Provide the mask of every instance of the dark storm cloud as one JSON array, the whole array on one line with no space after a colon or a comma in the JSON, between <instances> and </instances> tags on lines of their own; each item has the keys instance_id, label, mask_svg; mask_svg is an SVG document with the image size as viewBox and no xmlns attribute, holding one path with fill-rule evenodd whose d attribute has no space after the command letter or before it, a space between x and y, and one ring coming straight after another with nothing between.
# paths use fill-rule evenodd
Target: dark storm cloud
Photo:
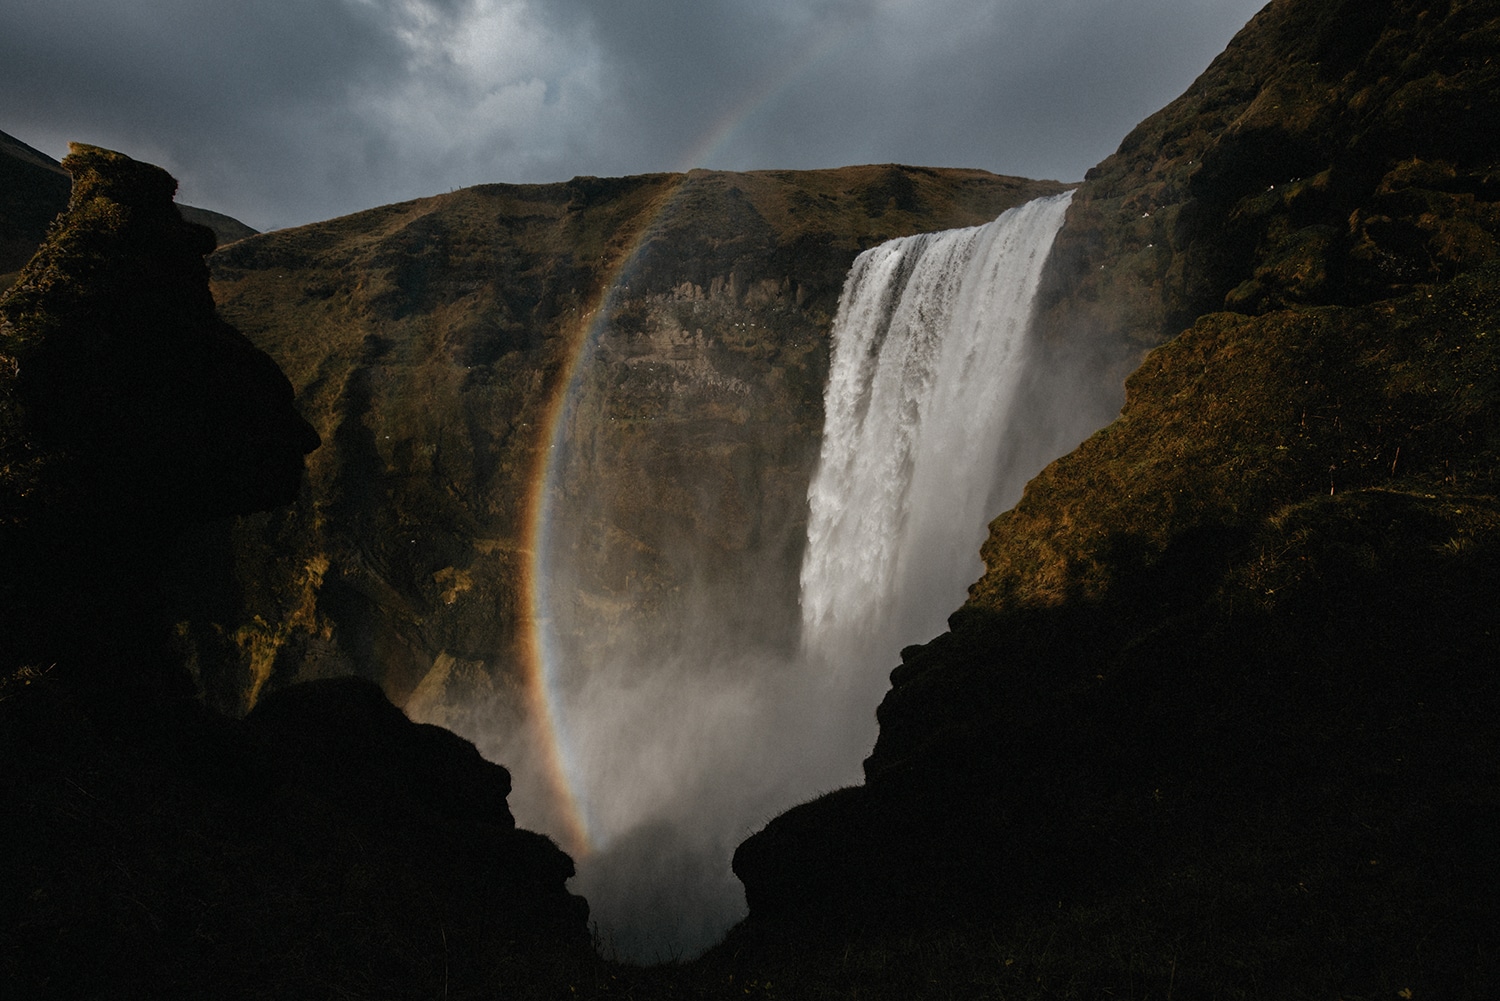
<instances>
[{"instance_id":1,"label":"dark storm cloud","mask_svg":"<svg viewBox=\"0 0 1500 1001\"><path fill-rule=\"evenodd\" d=\"M261 227L288 225L480 181L558 181L578 173L620 174L703 166L742 169L898 161L1073 179L1113 149L1130 125L1181 91L1255 11L1258 0L236 0L12 0L0 21L0 128L57 156L71 139L111 146L169 167L183 182L183 199L227 211Z\"/></svg>"}]
</instances>

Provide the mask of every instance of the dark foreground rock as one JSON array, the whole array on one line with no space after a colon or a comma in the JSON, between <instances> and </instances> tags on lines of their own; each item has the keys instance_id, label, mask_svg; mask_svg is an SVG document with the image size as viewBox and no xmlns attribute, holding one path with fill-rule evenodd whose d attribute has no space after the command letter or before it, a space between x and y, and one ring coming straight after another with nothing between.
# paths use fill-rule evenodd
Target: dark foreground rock
<instances>
[{"instance_id":1,"label":"dark foreground rock","mask_svg":"<svg viewBox=\"0 0 1500 1001\"><path fill-rule=\"evenodd\" d=\"M732 947L800 952L811 942L938 943L942 934L1016 968L985 982L1064 996L1484 996L1495 979L1500 860L1491 844L1500 778L1500 637L1493 610L1500 593L1500 385L1497 148L1490 120L1500 105L1500 6L1490 2L1331 4L1278 0L1260 14L1182 98L1141 125L1080 189L1056 249L1042 323L1058 354L1159 344L1130 379L1121 417L1035 478L1018 507L995 520L983 552L988 569L942 638L902 652L863 786L839 791L774 819L735 854L752 913Z\"/></svg>"},{"instance_id":2,"label":"dark foreground rock","mask_svg":"<svg viewBox=\"0 0 1500 1001\"><path fill-rule=\"evenodd\" d=\"M98 148L76 145L66 164L75 179L70 208L0 302L0 618L12 662L45 663L60 656L91 660L90 641L117 646L159 624L151 619L161 552L186 525L289 503L299 491L305 454L318 445L317 435L294 409L291 387L274 362L219 317L208 289L205 257L215 246L211 231L183 221L171 199L176 182L162 170Z\"/></svg>"},{"instance_id":3,"label":"dark foreground rock","mask_svg":"<svg viewBox=\"0 0 1500 1001\"><path fill-rule=\"evenodd\" d=\"M46 675L10 680L0 701L0 797L5 807L0 971L8 985L31 998L135 997L440 996L472 996L479 990L507 996L562 982L591 962L586 904L563 888L573 863L546 838L515 828L505 805L509 776L451 733L410 723L369 683L322 682L305 691L287 690L241 725L189 701L104 696Z\"/></svg>"},{"instance_id":4,"label":"dark foreground rock","mask_svg":"<svg viewBox=\"0 0 1500 1001\"><path fill-rule=\"evenodd\" d=\"M170 648L159 583L166 551L189 526L290 502L300 489L303 456L319 439L294 408L291 387L276 365L216 314L203 258L215 245L209 230L183 222L171 200L175 182L163 171L104 150L76 146L65 163L75 180L70 209L0 303L0 787L0 976L18 996L53 998L462 994L561 981L588 951L587 906L564 889L573 863L544 837L517 829L506 805L510 776L452 733L411 723L371 684L346 679L281 694L244 722L221 716L196 700L192 679Z\"/></svg>"}]
</instances>

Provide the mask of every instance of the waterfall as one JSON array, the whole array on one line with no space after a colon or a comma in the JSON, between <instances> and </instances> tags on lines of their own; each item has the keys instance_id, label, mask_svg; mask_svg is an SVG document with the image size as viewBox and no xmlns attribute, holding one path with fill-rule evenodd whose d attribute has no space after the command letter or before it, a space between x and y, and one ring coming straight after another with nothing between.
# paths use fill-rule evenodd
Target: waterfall
<instances>
[{"instance_id":1,"label":"waterfall","mask_svg":"<svg viewBox=\"0 0 1500 1001\"><path fill-rule=\"evenodd\" d=\"M1027 335L1042 269L1071 197L1068 192L1015 207L987 225L897 239L867 251L857 259L846 282L834 327L821 458L809 491L809 527L800 580L804 649L809 658L837 671L867 667L869 658L890 662L901 646L937 635L982 569L978 556L988 520L1017 498L1024 483L997 482L1012 407L1028 358Z\"/></svg>"},{"instance_id":2,"label":"waterfall","mask_svg":"<svg viewBox=\"0 0 1500 1001\"><path fill-rule=\"evenodd\" d=\"M979 572L978 551L987 520L1020 491L1022 473L999 475L1001 453L1031 428L1006 427L1026 359L1027 325L1041 269L1068 202L1064 196L1021 205L987 226L900 239L862 254L848 277L835 325L820 466L810 489L809 527L801 576L803 655L786 644L748 645L709 613L661 621L652 647L604 615L590 645L577 645L559 671L558 702L571 730L575 777L593 829L594 851L580 856L573 890L588 898L604 950L641 963L696 956L745 913L744 892L727 865L736 845L788 805L860 780L860 762L877 737L874 711L900 646L936 634Z\"/></svg>"}]
</instances>

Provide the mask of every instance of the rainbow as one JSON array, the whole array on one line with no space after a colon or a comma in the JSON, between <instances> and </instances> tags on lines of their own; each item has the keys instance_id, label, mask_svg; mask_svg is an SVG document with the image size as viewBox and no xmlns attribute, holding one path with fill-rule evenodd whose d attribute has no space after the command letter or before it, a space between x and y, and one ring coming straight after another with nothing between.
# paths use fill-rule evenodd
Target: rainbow
<instances>
[{"instance_id":1,"label":"rainbow","mask_svg":"<svg viewBox=\"0 0 1500 1001\"><path fill-rule=\"evenodd\" d=\"M522 584L527 600L527 617L521 644L528 716L536 729L535 747L550 795L562 819L563 829L556 834L575 857L585 857L597 847L598 834L592 826L560 696L560 668L556 641L552 631L547 559L553 523L552 505L566 430L576 403L585 363L607 322L613 297L623 286L656 222L672 207L687 181L687 170L711 161L738 131L836 46L840 36L827 27L766 73L684 154L682 171L651 207L638 216L638 228L624 246L582 318L556 390L542 417L544 447L531 474L525 533L528 555Z\"/></svg>"},{"instance_id":2,"label":"rainbow","mask_svg":"<svg viewBox=\"0 0 1500 1001\"><path fill-rule=\"evenodd\" d=\"M527 615L521 645L527 712L537 732L536 748L551 798L562 816L563 830L557 833L565 848L577 857L585 857L595 848L595 838L579 783L580 776L559 695L560 668L556 643L551 626L551 600L547 562L554 514L551 502L561 464L555 460L562 454L566 430L576 403L587 358L606 325L613 297L621 290L655 222L667 212L686 183L687 175L678 175L655 204L640 215L638 229L622 249L578 326L578 331L552 397L542 417L544 447L532 472L525 534L528 555L522 592L527 595Z\"/></svg>"}]
</instances>

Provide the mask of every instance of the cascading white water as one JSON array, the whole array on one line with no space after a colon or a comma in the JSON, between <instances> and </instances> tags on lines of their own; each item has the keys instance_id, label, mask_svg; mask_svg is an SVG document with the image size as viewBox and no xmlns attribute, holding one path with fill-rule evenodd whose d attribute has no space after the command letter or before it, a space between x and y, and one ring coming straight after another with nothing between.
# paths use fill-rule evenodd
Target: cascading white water
<instances>
[{"instance_id":1,"label":"cascading white water","mask_svg":"<svg viewBox=\"0 0 1500 1001\"><path fill-rule=\"evenodd\" d=\"M894 240L861 254L850 271L835 323L820 464L809 491L808 538L801 575L804 648L810 659L838 672L874 658L890 663L900 646L936 635L982 569L977 554L989 519L1017 498L1024 483L996 483L1000 459L1006 446L1007 420L1027 359L1027 333L1042 269L1071 197L1068 192L1013 208L988 225Z\"/></svg>"},{"instance_id":2,"label":"cascading white water","mask_svg":"<svg viewBox=\"0 0 1500 1001\"><path fill-rule=\"evenodd\" d=\"M602 941L625 959L648 961L695 956L745 913L744 893L728 868L734 847L770 817L796 802L855 781L876 735L874 710L901 645L933 636L979 573L977 553L987 522L1022 484L997 483L998 457L1017 433L1005 423L1026 357L1026 332L1041 270L1069 199L1063 195L1018 207L989 225L895 240L861 255L850 274L835 324L821 463L810 490L810 519L801 581L804 657L789 657L782 646L756 651L726 640L710 615L666 625L678 642L641 654L629 637L609 634L560 681L558 701L573 734L574 776L594 826L595 852L581 859L574 889L589 899Z\"/></svg>"}]
</instances>

